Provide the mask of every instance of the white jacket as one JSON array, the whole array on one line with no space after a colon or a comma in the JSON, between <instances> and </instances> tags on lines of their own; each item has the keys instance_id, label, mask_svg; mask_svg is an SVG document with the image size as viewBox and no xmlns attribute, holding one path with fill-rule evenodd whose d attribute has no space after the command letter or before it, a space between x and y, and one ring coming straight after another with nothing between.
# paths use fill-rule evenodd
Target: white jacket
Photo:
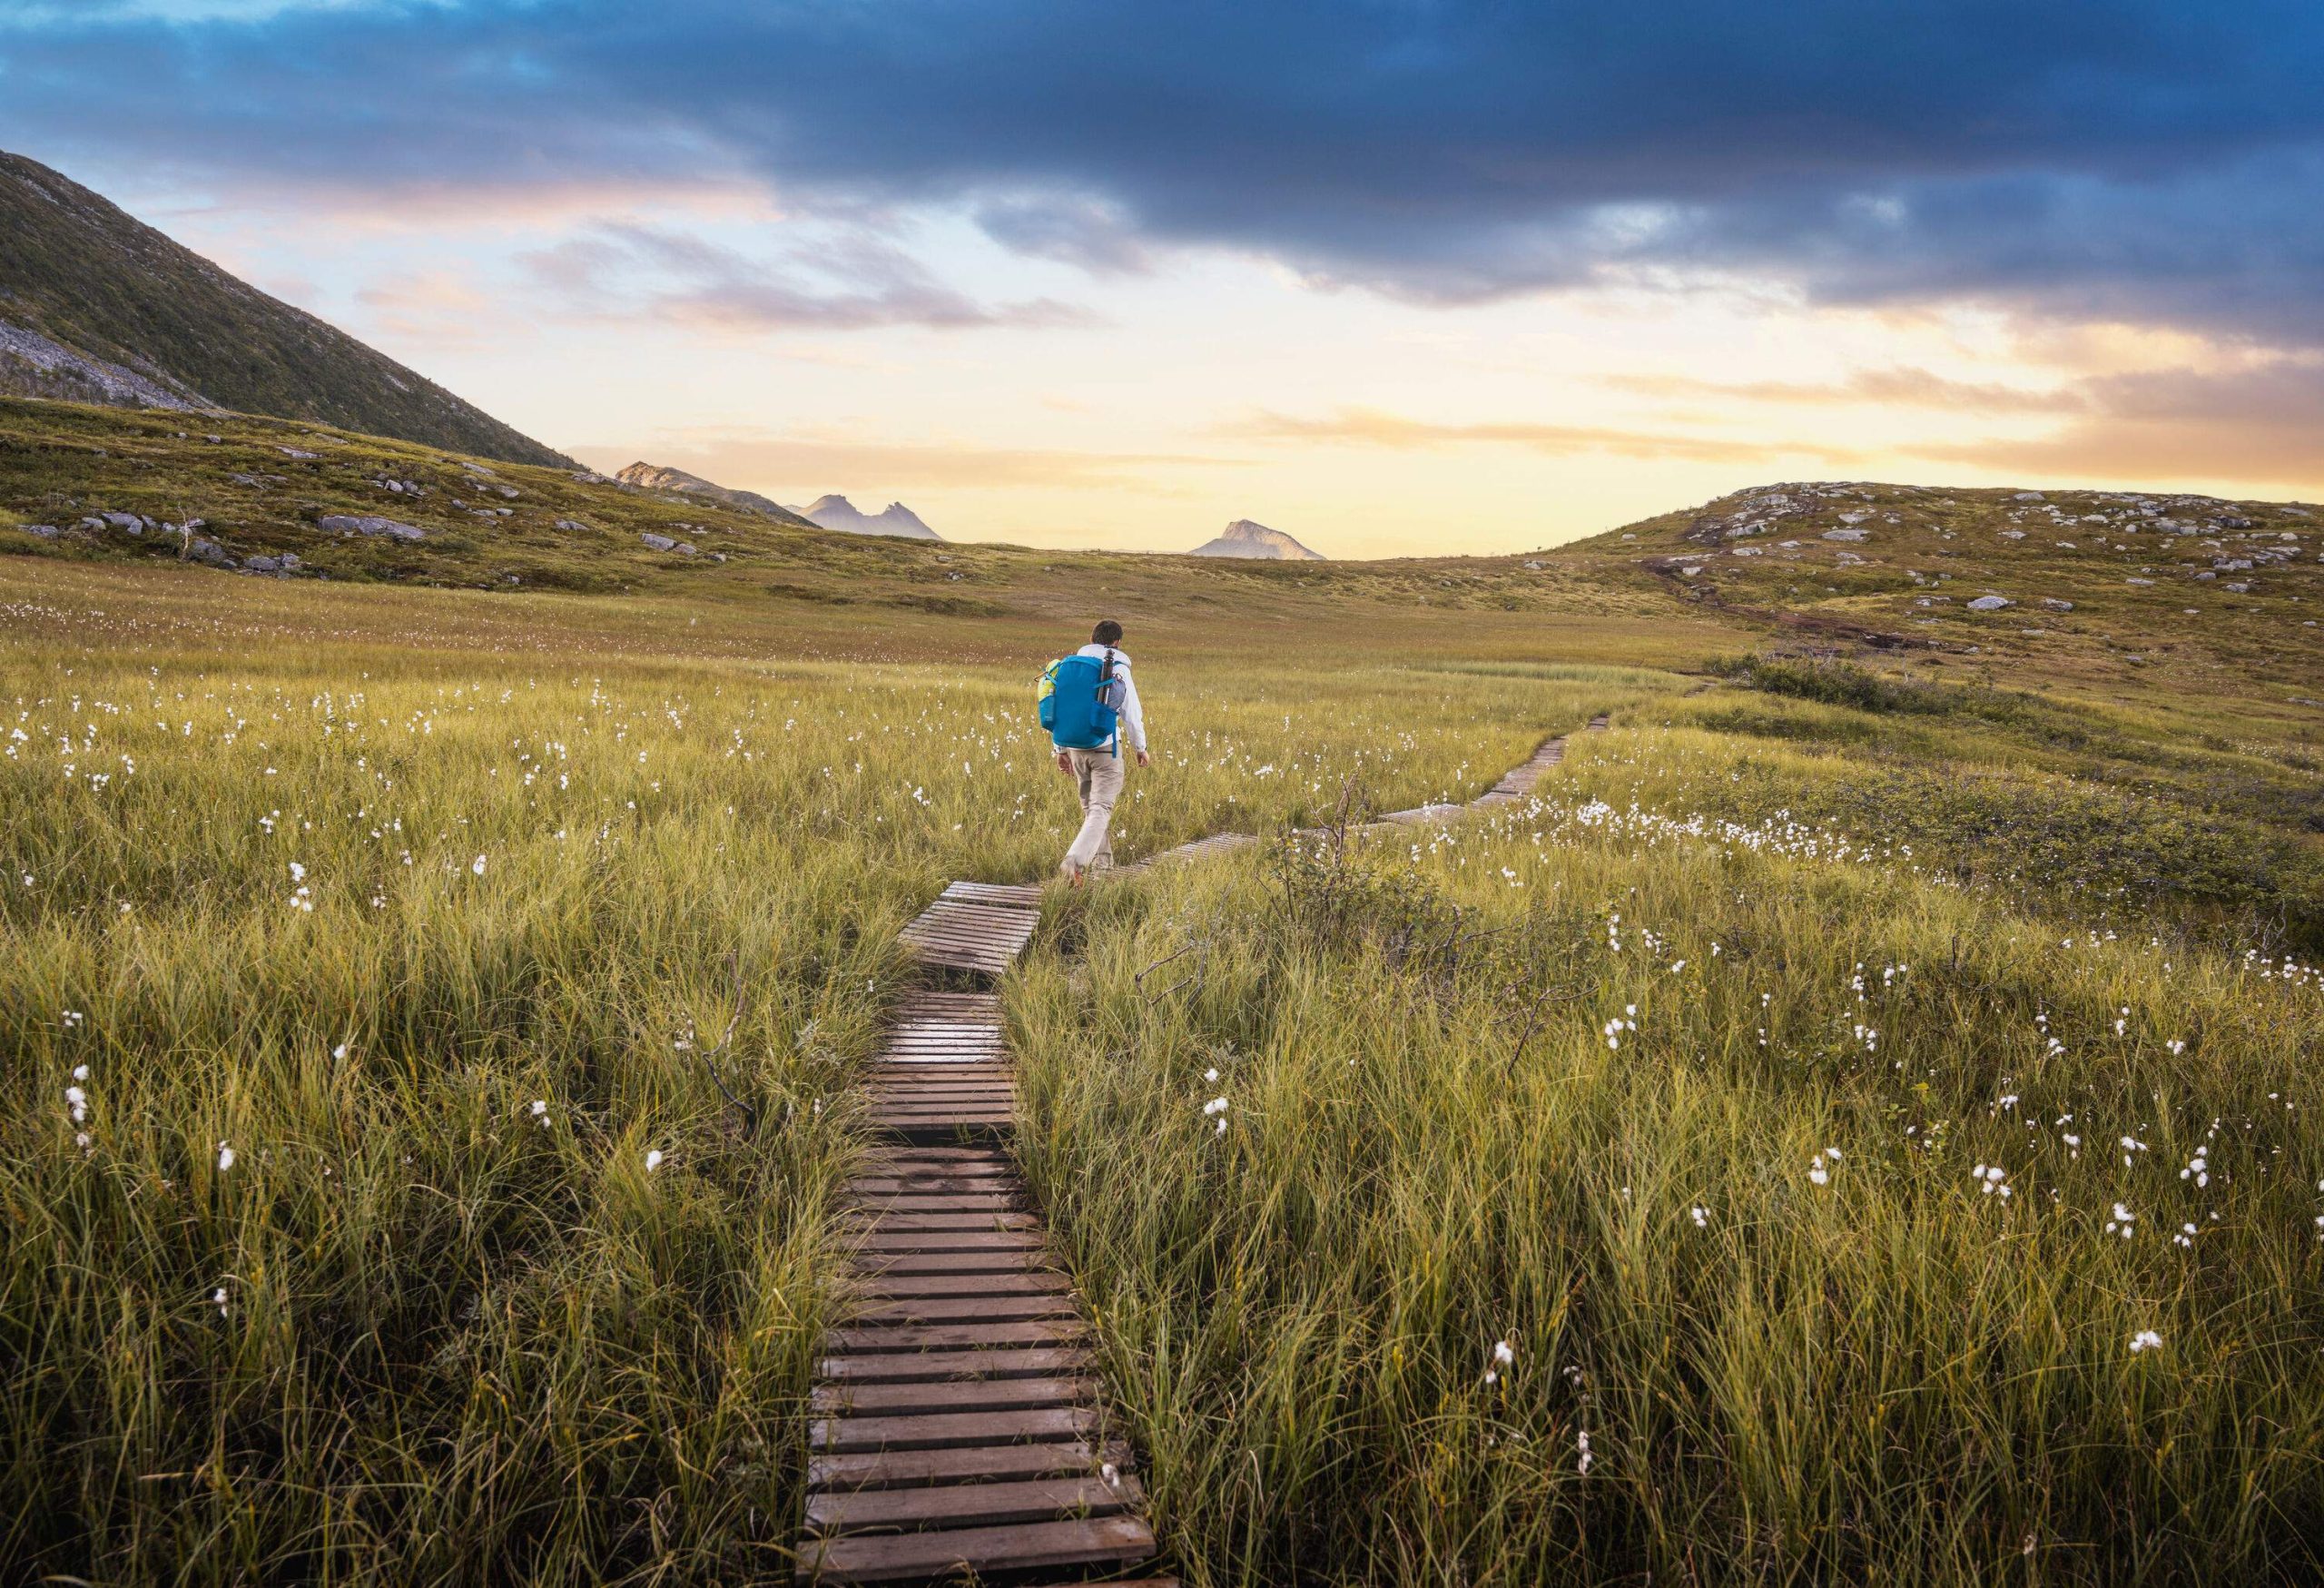
<instances>
[{"instance_id":1,"label":"white jacket","mask_svg":"<svg viewBox=\"0 0 2324 1588\"><path fill-rule=\"evenodd\" d=\"M1077 656L1104 659L1110 651L1115 662L1116 675L1124 683L1124 700L1118 715L1119 722L1128 727L1129 748L1142 753L1147 747L1139 699L1128 656L1118 648L1093 643L1083 646L1077 652ZM1110 741L1104 748L1119 749L1118 745Z\"/></svg>"}]
</instances>

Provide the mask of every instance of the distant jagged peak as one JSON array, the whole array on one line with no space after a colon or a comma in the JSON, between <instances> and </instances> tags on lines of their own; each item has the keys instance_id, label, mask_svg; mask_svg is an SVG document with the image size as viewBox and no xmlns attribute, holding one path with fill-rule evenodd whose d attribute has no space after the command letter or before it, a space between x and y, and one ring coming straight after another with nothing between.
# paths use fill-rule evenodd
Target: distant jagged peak
<instances>
[{"instance_id":1,"label":"distant jagged peak","mask_svg":"<svg viewBox=\"0 0 2324 1588\"><path fill-rule=\"evenodd\" d=\"M1285 560L1326 560L1323 555L1308 547L1290 535L1248 519L1238 519L1229 523L1218 536L1194 549L1191 555L1203 557L1235 557Z\"/></svg>"},{"instance_id":2,"label":"distant jagged peak","mask_svg":"<svg viewBox=\"0 0 2324 1588\"><path fill-rule=\"evenodd\" d=\"M800 510L803 517L825 529L848 533L933 540L941 540L940 537L903 503L892 501L878 514L865 515L842 494L826 494Z\"/></svg>"}]
</instances>

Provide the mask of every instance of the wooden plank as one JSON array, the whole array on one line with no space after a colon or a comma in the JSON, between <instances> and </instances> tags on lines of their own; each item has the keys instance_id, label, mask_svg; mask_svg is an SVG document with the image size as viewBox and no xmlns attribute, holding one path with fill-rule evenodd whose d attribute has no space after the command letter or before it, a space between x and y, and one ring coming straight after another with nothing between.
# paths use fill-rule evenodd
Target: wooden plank
<instances>
[{"instance_id":1,"label":"wooden plank","mask_svg":"<svg viewBox=\"0 0 2324 1588\"><path fill-rule=\"evenodd\" d=\"M812 1392L811 1413L821 1417L894 1417L1007 1413L1092 1404L1096 1397L1094 1381L1078 1376L1060 1377L991 1378L816 1384Z\"/></svg>"},{"instance_id":2,"label":"wooden plank","mask_svg":"<svg viewBox=\"0 0 2324 1588\"><path fill-rule=\"evenodd\" d=\"M1042 901L1044 890L1038 884L998 884L968 881L957 881L948 884L941 896L1016 908L1039 910Z\"/></svg>"},{"instance_id":3,"label":"wooden plank","mask_svg":"<svg viewBox=\"0 0 2324 1588\"><path fill-rule=\"evenodd\" d=\"M1118 1514L1143 1504L1143 1488L1135 1477L1118 1476L1115 1482L1078 1475L1024 1481L824 1494L810 1497L805 1514L809 1526L825 1536L872 1531L897 1532L968 1525L996 1525L1068 1517Z\"/></svg>"},{"instance_id":4,"label":"wooden plank","mask_svg":"<svg viewBox=\"0 0 2324 1588\"><path fill-rule=\"evenodd\" d=\"M968 1573L978 1574L1131 1563L1151 1557L1155 1548L1152 1533L1141 1520L1119 1515L1086 1520L1028 1524L990 1528L944 1529L889 1535L850 1535L803 1544L797 1571L801 1579L838 1583L940 1578Z\"/></svg>"},{"instance_id":5,"label":"wooden plank","mask_svg":"<svg viewBox=\"0 0 2324 1588\"><path fill-rule=\"evenodd\" d=\"M885 1232L936 1232L940 1230L1039 1230L1042 1217L1019 1208L978 1214L884 1214L877 1218L862 1218L863 1229Z\"/></svg>"},{"instance_id":6,"label":"wooden plank","mask_svg":"<svg viewBox=\"0 0 2324 1588\"><path fill-rule=\"evenodd\" d=\"M1038 1318L1008 1322L985 1321L881 1327L852 1326L832 1330L826 1337L826 1349L851 1356L899 1353L926 1353L1051 1346L1078 1344L1088 1339L1088 1326L1077 1316L1058 1318Z\"/></svg>"},{"instance_id":7,"label":"wooden plank","mask_svg":"<svg viewBox=\"0 0 2324 1588\"><path fill-rule=\"evenodd\" d=\"M861 1209L884 1215L901 1215L942 1213L983 1213L1004 1214L1019 1210L1022 1205L1021 1193L1013 1191L978 1195L921 1195L903 1194L883 1197L865 1197L855 1205Z\"/></svg>"},{"instance_id":8,"label":"wooden plank","mask_svg":"<svg viewBox=\"0 0 2324 1588\"><path fill-rule=\"evenodd\" d=\"M1012 1096L1015 1087L1013 1076L1005 1070L998 1069L984 1077L940 1076L923 1078L908 1074L878 1077L867 1090L868 1095L877 1099L904 1100L947 1097L987 1098Z\"/></svg>"},{"instance_id":9,"label":"wooden plank","mask_svg":"<svg viewBox=\"0 0 2324 1588\"><path fill-rule=\"evenodd\" d=\"M969 1140L999 1141L1007 1139L1013 1129L1013 1120L1005 1114L975 1119L938 1120L883 1120L877 1125L878 1134L890 1139L910 1142Z\"/></svg>"},{"instance_id":10,"label":"wooden plank","mask_svg":"<svg viewBox=\"0 0 2324 1588\"><path fill-rule=\"evenodd\" d=\"M853 1244L859 1256L872 1257L887 1254L921 1254L1040 1250L1046 1244L1041 1235L1029 1231L950 1230L912 1233L883 1231L859 1237Z\"/></svg>"},{"instance_id":11,"label":"wooden plank","mask_svg":"<svg viewBox=\"0 0 2324 1588\"><path fill-rule=\"evenodd\" d=\"M1049 1443L974 1446L921 1451L898 1451L811 1456L807 1469L808 1487L816 1492L893 1488L1020 1480L1039 1477L1095 1475L1108 1462L1128 1472L1131 1458L1119 1445L1098 1446L1084 1440Z\"/></svg>"},{"instance_id":12,"label":"wooden plank","mask_svg":"<svg viewBox=\"0 0 2324 1588\"><path fill-rule=\"evenodd\" d=\"M879 1277L1013 1273L1029 1272L1048 1267L1049 1258L1038 1246L1029 1250L949 1250L897 1252L859 1251L855 1257L855 1273Z\"/></svg>"},{"instance_id":13,"label":"wooden plank","mask_svg":"<svg viewBox=\"0 0 2324 1588\"><path fill-rule=\"evenodd\" d=\"M1084 1371L1094 1359L1094 1353L1081 1346L1037 1346L943 1351L891 1352L827 1356L817 1363L817 1377L828 1383L899 1382L982 1378L1038 1378Z\"/></svg>"},{"instance_id":14,"label":"wooden plank","mask_svg":"<svg viewBox=\"0 0 2324 1588\"><path fill-rule=\"evenodd\" d=\"M846 1321L852 1326L959 1324L1078 1317L1078 1304L1069 1294L1035 1293L1019 1295L888 1298L868 1298L852 1311Z\"/></svg>"},{"instance_id":15,"label":"wooden plank","mask_svg":"<svg viewBox=\"0 0 2324 1588\"><path fill-rule=\"evenodd\" d=\"M1006 1411L890 1416L842 1416L815 1420L810 1424L810 1449L817 1453L842 1454L976 1446L996 1444L1088 1440L1095 1435L1099 1419L1096 1410L1083 1405Z\"/></svg>"},{"instance_id":16,"label":"wooden plank","mask_svg":"<svg viewBox=\"0 0 2324 1588\"><path fill-rule=\"evenodd\" d=\"M851 1287L855 1294L887 1300L961 1297L1009 1297L1070 1291L1068 1277L1053 1270L1028 1269L1018 1272L961 1275L928 1275L858 1272Z\"/></svg>"}]
</instances>

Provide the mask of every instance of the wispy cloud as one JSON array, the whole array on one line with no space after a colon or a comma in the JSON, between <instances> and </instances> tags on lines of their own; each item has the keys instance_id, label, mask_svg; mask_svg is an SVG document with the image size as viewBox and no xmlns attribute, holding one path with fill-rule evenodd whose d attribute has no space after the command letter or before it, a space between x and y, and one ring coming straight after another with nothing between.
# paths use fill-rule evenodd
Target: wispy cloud
<instances>
[{"instance_id":1,"label":"wispy cloud","mask_svg":"<svg viewBox=\"0 0 2324 1588\"><path fill-rule=\"evenodd\" d=\"M1680 459L1698 462L1751 463L1802 455L1837 463L1856 460L1857 453L1814 442L1760 442L1748 439L1603 427L1517 421L1459 422L1428 421L1372 409L1343 408L1324 417L1299 417L1263 410L1220 428L1219 434L1249 439L1413 450L1479 446L1508 447L1554 455L1596 452L1628 458Z\"/></svg>"},{"instance_id":2,"label":"wispy cloud","mask_svg":"<svg viewBox=\"0 0 2324 1588\"><path fill-rule=\"evenodd\" d=\"M1027 488L1126 490L1161 495L1182 494L1183 485L1172 478L1184 470L1244 467L1239 459L1198 454L1138 453L995 447L962 440L894 441L852 436L702 429L663 433L640 442L579 445L569 450L597 467L611 469L639 458L688 470L725 484L801 500L835 489L872 497L914 488L971 489Z\"/></svg>"},{"instance_id":3,"label":"wispy cloud","mask_svg":"<svg viewBox=\"0 0 2324 1588\"><path fill-rule=\"evenodd\" d=\"M1897 366L1856 371L1844 380L1824 383L1768 381L1723 382L1682 376L1656 374L1614 374L1598 378L1600 384L1649 396L1817 406L1864 406L1926 408L1976 415L2072 413L2088 409L2088 395L2074 387L2034 388L1952 380L1918 368Z\"/></svg>"},{"instance_id":4,"label":"wispy cloud","mask_svg":"<svg viewBox=\"0 0 2324 1588\"><path fill-rule=\"evenodd\" d=\"M601 318L655 319L729 330L850 330L897 325L952 329L1071 326L1091 323L1088 312L1049 299L986 305L945 284L894 245L861 230L789 250L779 258L757 259L679 231L627 222L602 222L566 240L523 257L534 278L574 311Z\"/></svg>"},{"instance_id":5,"label":"wispy cloud","mask_svg":"<svg viewBox=\"0 0 2324 1588\"><path fill-rule=\"evenodd\" d=\"M219 1L177 7L48 5L0 33L0 142L19 148L330 185L628 183L749 177L800 202L950 205L1026 252L1119 272L1166 245L1201 242L1272 257L1314 277L1423 299L1467 300L1597 281L1612 272L1753 274L1828 301L1882 304L1971 298L2059 318L2124 318L2324 344L2324 10L2309 0L2063 0L2049 5L1796 0L1778 26L1731 0L1353 5L1335 0L1091 6L1074 0L901 0L847 7L753 0L481 0L256 10ZM135 115L90 115L127 81L138 84Z\"/></svg>"},{"instance_id":6,"label":"wispy cloud","mask_svg":"<svg viewBox=\"0 0 2324 1588\"><path fill-rule=\"evenodd\" d=\"M2102 479L2237 481L2295 488L2314 498L2324 492L2324 360L2289 359L2239 371L2154 370L2095 378L2078 383L2086 411L2047 437L2002 439L1913 449L1920 457L2045 477L2073 476Z\"/></svg>"}]
</instances>

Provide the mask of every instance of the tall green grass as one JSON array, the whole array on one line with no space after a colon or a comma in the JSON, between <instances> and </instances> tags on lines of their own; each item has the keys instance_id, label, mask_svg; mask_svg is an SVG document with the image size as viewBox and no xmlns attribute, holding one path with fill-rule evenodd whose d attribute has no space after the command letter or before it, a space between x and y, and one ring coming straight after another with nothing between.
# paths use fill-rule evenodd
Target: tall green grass
<instances>
[{"instance_id":1,"label":"tall green grass","mask_svg":"<svg viewBox=\"0 0 2324 1588\"><path fill-rule=\"evenodd\" d=\"M421 626L404 643L200 651L138 622L134 606L76 644L18 641L0 652L0 1576L120 1582L737 1582L788 1578L811 1356L835 1305L834 1190L862 1136L851 1081L906 970L893 933L950 877L1040 877L1078 818L1029 723L1032 670L706 662L442 649ZM1215 830L1307 818L1354 774L1403 803L1472 792L1534 743L1548 697L1536 685L1482 691L1386 669L1309 676L1223 664L1147 679L1159 764L1134 777L1121 814L1125 857ZM751 1133L720 1081L758 1113Z\"/></svg>"},{"instance_id":2,"label":"tall green grass","mask_svg":"<svg viewBox=\"0 0 2324 1588\"><path fill-rule=\"evenodd\" d=\"M1878 834L1587 798L1592 777L1625 764L1655 787L1645 735L1588 740L1538 801L1438 829L1162 872L1141 889L1076 902L1080 962L1041 962L1013 990L1031 1174L1089 1297L1176 1558L1195 1583L2307 1582L2324 1570L2324 1151L2313 1060L2324 1026L2315 973L2154 933L2097 930L1927 872ZM1763 749L1693 745L1704 789Z\"/></svg>"}]
</instances>

